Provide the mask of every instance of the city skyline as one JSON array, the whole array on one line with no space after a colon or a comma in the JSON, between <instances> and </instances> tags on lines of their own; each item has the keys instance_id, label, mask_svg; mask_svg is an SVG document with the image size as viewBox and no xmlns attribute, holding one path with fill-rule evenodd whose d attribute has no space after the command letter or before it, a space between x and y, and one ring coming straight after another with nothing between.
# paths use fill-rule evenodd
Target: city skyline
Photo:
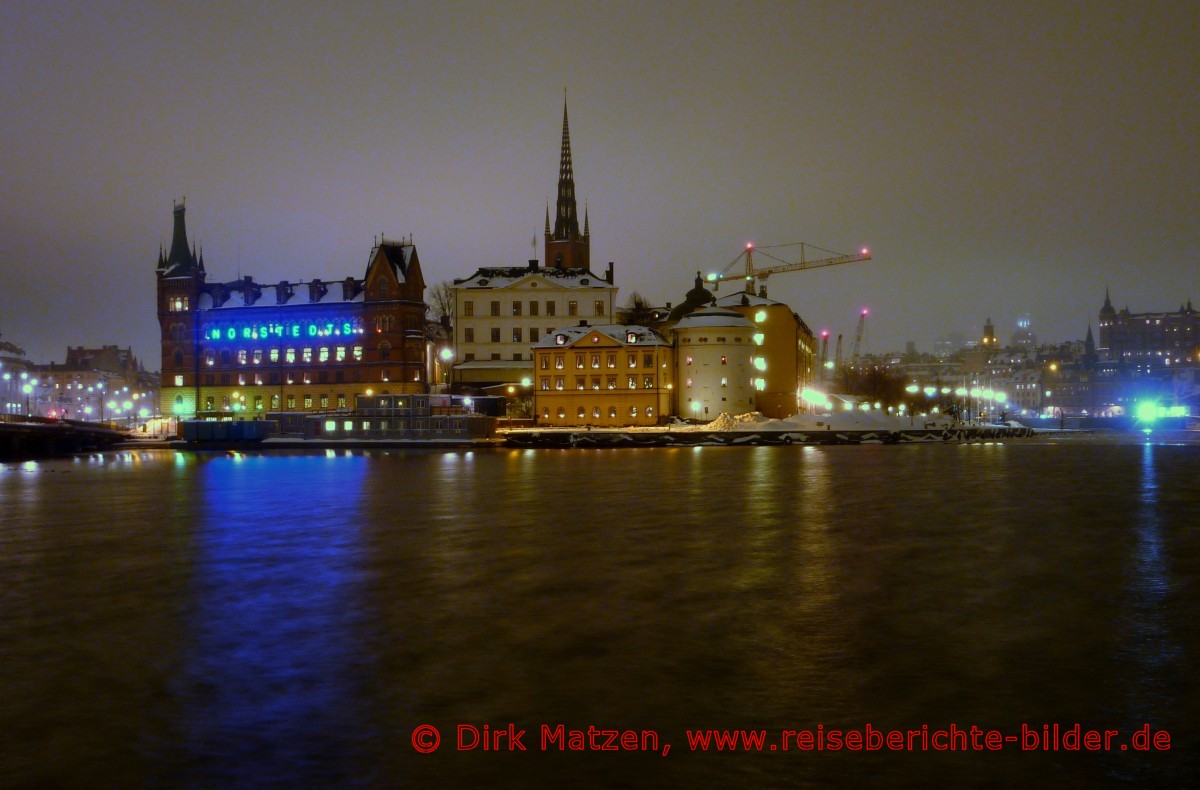
<instances>
[{"instance_id":1,"label":"city skyline","mask_svg":"<svg viewBox=\"0 0 1200 790\"><path fill-rule=\"evenodd\" d=\"M39 361L57 360L69 345L117 344L158 368L154 273L158 245L170 243L170 202L187 196L189 233L201 243L211 280L328 278L365 268L375 237L414 237L430 284L540 256L545 206L554 202L564 85L570 107L577 196L590 215L594 268L616 262L620 305L636 290L656 303L681 301L696 272L721 270L749 240L763 246L803 241L843 253L870 246L874 261L772 277L770 295L789 304L814 329L852 337L860 308L869 305L868 352L901 351L910 339L924 352L953 331L974 338L990 316L1003 342L1026 314L1043 343L1082 339L1109 289L1118 308L1160 312L1193 297L1200 167L1194 143L1200 123L1194 92L1200 11L1193 3L996 5L981 9L931 2L894 10L848 4L762 4L752 13L688 4L659 9L620 5L551 13L535 2L484 10L419 6L405 15L381 3L344 8L320 4L211 9L16 2L0 8L5 106L0 260L6 277L0 332Z\"/></svg>"}]
</instances>

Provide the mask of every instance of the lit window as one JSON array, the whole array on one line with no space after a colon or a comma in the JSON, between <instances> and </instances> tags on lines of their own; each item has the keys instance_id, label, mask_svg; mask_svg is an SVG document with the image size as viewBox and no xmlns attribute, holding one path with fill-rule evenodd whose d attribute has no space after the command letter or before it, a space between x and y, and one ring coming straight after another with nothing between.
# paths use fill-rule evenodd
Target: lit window
<instances>
[{"instance_id":1,"label":"lit window","mask_svg":"<svg viewBox=\"0 0 1200 790\"><path fill-rule=\"evenodd\" d=\"M616 406L610 406L608 412L608 418L616 418L617 414Z\"/></svg>"},{"instance_id":2,"label":"lit window","mask_svg":"<svg viewBox=\"0 0 1200 790\"><path fill-rule=\"evenodd\" d=\"M637 354L627 354L627 367L632 368L637 367Z\"/></svg>"},{"instance_id":3,"label":"lit window","mask_svg":"<svg viewBox=\"0 0 1200 790\"><path fill-rule=\"evenodd\" d=\"M564 359L563 355L555 355L555 368L560 370L564 368Z\"/></svg>"},{"instance_id":4,"label":"lit window","mask_svg":"<svg viewBox=\"0 0 1200 790\"><path fill-rule=\"evenodd\" d=\"M630 417L637 417L638 411L638 406L629 406L629 413Z\"/></svg>"},{"instance_id":5,"label":"lit window","mask_svg":"<svg viewBox=\"0 0 1200 790\"><path fill-rule=\"evenodd\" d=\"M606 361L607 367L611 369L616 367L616 354L606 354Z\"/></svg>"},{"instance_id":6,"label":"lit window","mask_svg":"<svg viewBox=\"0 0 1200 790\"><path fill-rule=\"evenodd\" d=\"M654 413L654 409L651 405L646 408L646 417L649 418L653 417Z\"/></svg>"},{"instance_id":7,"label":"lit window","mask_svg":"<svg viewBox=\"0 0 1200 790\"><path fill-rule=\"evenodd\" d=\"M631 375L627 377L627 389L637 389L637 384L636 377Z\"/></svg>"},{"instance_id":8,"label":"lit window","mask_svg":"<svg viewBox=\"0 0 1200 790\"><path fill-rule=\"evenodd\" d=\"M302 349L302 361L306 363L311 362L313 357L312 348L308 347Z\"/></svg>"},{"instance_id":9,"label":"lit window","mask_svg":"<svg viewBox=\"0 0 1200 790\"><path fill-rule=\"evenodd\" d=\"M181 375L176 375L174 378L175 386L184 386L184 377Z\"/></svg>"},{"instance_id":10,"label":"lit window","mask_svg":"<svg viewBox=\"0 0 1200 790\"><path fill-rule=\"evenodd\" d=\"M564 377L560 376L555 377L555 389L559 391L563 390L565 385L564 381Z\"/></svg>"},{"instance_id":11,"label":"lit window","mask_svg":"<svg viewBox=\"0 0 1200 790\"><path fill-rule=\"evenodd\" d=\"M243 349L237 351L237 362L242 365L246 364L247 360L247 351Z\"/></svg>"},{"instance_id":12,"label":"lit window","mask_svg":"<svg viewBox=\"0 0 1200 790\"><path fill-rule=\"evenodd\" d=\"M288 363L294 363L296 359L296 352L294 348L287 348L285 352L285 361Z\"/></svg>"},{"instance_id":13,"label":"lit window","mask_svg":"<svg viewBox=\"0 0 1200 790\"><path fill-rule=\"evenodd\" d=\"M575 354L575 367L578 369L583 369L585 366L585 358L584 354Z\"/></svg>"},{"instance_id":14,"label":"lit window","mask_svg":"<svg viewBox=\"0 0 1200 790\"><path fill-rule=\"evenodd\" d=\"M514 300L512 304L512 316L522 316L522 302Z\"/></svg>"},{"instance_id":15,"label":"lit window","mask_svg":"<svg viewBox=\"0 0 1200 790\"><path fill-rule=\"evenodd\" d=\"M346 356L346 348L343 346L337 346L335 350L335 360L340 362L344 360Z\"/></svg>"},{"instance_id":16,"label":"lit window","mask_svg":"<svg viewBox=\"0 0 1200 790\"><path fill-rule=\"evenodd\" d=\"M321 347L319 350L318 358L320 362L324 362L328 361L329 357L329 351L328 347Z\"/></svg>"},{"instance_id":17,"label":"lit window","mask_svg":"<svg viewBox=\"0 0 1200 790\"><path fill-rule=\"evenodd\" d=\"M568 316L574 316L578 315L578 302L573 300L568 302Z\"/></svg>"},{"instance_id":18,"label":"lit window","mask_svg":"<svg viewBox=\"0 0 1200 790\"><path fill-rule=\"evenodd\" d=\"M541 354L539 356L540 362L539 367L543 370L549 370L549 361L550 363L549 355Z\"/></svg>"},{"instance_id":19,"label":"lit window","mask_svg":"<svg viewBox=\"0 0 1200 790\"><path fill-rule=\"evenodd\" d=\"M596 316L603 316L605 313L605 305L604 301L600 300L596 300L594 304L594 312Z\"/></svg>"},{"instance_id":20,"label":"lit window","mask_svg":"<svg viewBox=\"0 0 1200 790\"><path fill-rule=\"evenodd\" d=\"M269 361L273 363L277 363L280 357L279 348L273 348L269 350Z\"/></svg>"},{"instance_id":21,"label":"lit window","mask_svg":"<svg viewBox=\"0 0 1200 790\"><path fill-rule=\"evenodd\" d=\"M585 419L585 409L583 406L579 406L577 410L577 418L581 419Z\"/></svg>"}]
</instances>

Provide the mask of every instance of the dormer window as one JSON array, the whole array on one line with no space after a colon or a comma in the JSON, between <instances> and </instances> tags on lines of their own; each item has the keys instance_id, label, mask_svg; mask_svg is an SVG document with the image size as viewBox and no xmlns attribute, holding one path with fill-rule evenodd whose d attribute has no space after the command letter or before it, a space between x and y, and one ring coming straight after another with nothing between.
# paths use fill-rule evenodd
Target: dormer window
<instances>
[{"instance_id":1,"label":"dormer window","mask_svg":"<svg viewBox=\"0 0 1200 790\"><path fill-rule=\"evenodd\" d=\"M557 345L566 345L567 341L567 335L559 333L555 337L555 341Z\"/></svg>"},{"instance_id":2,"label":"dormer window","mask_svg":"<svg viewBox=\"0 0 1200 790\"><path fill-rule=\"evenodd\" d=\"M637 341L637 336L636 332L631 331L627 332L626 339L627 344L635 344Z\"/></svg>"}]
</instances>

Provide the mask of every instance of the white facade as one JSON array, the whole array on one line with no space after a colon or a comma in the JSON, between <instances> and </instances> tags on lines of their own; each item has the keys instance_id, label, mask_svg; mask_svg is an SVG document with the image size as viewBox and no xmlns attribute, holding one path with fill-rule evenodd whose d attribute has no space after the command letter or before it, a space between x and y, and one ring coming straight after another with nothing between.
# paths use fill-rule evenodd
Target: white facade
<instances>
[{"instance_id":1,"label":"white facade","mask_svg":"<svg viewBox=\"0 0 1200 790\"><path fill-rule=\"evenodd\" d=\"M676 414L686 419L712 420L722 413L736 415L754 411L756 394L754 386L755 323L735 312L716 308L709 308L690 313L678 322L673 329L676 348Z\"/></svg>"},{"instance_id":2,"label":"white facade","mask_svg":"<svg viewBox=\"0 0 1200 790\"><path fill-rule=\"evenodd\" d=\"M484 382L518 382L532 375L532 347L558 328L585 320L592 325L613 323L618 288L612 284L611 263L607 276L599 276L586 269L541 268L533 262L525 268L482 268L469 278L454 281L454 357L453 382L457 384Z\"/></svg>"}]
</instances>

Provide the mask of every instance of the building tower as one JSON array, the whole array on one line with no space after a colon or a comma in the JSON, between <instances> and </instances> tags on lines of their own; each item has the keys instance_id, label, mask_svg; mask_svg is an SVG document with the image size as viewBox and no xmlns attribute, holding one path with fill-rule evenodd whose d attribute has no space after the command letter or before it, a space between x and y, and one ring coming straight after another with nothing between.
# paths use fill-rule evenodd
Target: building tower
<instances>
[{"instance_id":1,"label":"building tower","mask_svg":"<svg viewBox=\"0 0 1200 790\"><path fill-rule=\"evenodd\" d=\"M206 277L202 256L188 246L185 219L186 208L183 202L174 204L172 241L166 258L160 245L157 267L158 312L161 334L161 409L163 415L193 416L195 412L198 381L198 359L195 352L197 327L196 316L200 293Z\"/></svg>"},{"instance_id":2,"label":"building tower","mask_svg":"<svg viewBox=\"0 0 1200 790\"><path fill-rule=\"evenodd\" d=\"M579 226L568 124L567 105L564 97L564 108L560 162L555 218L552 232L547 206L545 226L545 265L557 268L589 268L590 229L586 209L582 235Z\"/></svg>"},{"instance_id":3,"label":"building tower","mask_svg":"<svg viewBox=\"0 0 1200 790\"><path fill-rule=\"evenodd\" d=\"M1105 356L1111 347L1112 335L1112 328L1116 320L1116 312L1111 302L1109 290L1106 286L1105 301L1099 312L1099 336L1098 351Z\"/></svg>"},{"instance_id":4,"label":"building tower","mask_svg":"<svg viewBox=\"0 0 1200 790\"><path fill-rule=\"evenodd\" d=\"M994 349L998 347L997 339L993 322L989 316L986 321L983 330L983 335L981 339L981 346L988 349Z\"/></svg>"}]
</instances>

